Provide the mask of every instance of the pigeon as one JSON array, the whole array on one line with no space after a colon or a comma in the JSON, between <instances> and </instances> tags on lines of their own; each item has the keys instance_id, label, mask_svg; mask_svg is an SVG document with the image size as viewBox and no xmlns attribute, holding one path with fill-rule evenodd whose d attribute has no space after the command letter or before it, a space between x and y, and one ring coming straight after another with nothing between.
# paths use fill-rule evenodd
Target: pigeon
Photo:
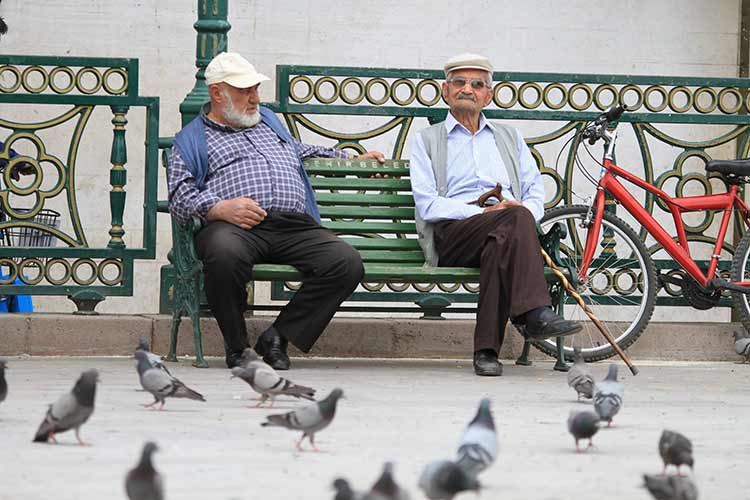
<instances>
[{"instance_id":1,"label":"pigeon","mask_svg":"<svg viewBox=\"0 0 750 500\"><path fill-rule=\"evenodd\" d=\"M75 428L76 439L80 445L87 445L79 436L80 427L90 418L94 410L94 403L98 378L98 370L92 369L82 373L71 392L62 395L54 404L50 405L44 419L35 434L33 442L46 442L50 440L57 443L54 435Z\"/></svg>"},{"instance_id":2,"label":"pigeon","mask_svg":"<svg viewBox=\"0 0 750 500\"><path fill-rule=\"evenodd\" d=\"M248 347L244 349L240 361L240 366L247 368L253 367L262 368L267 368L273 370L271 366L264 362L254 349Z\"/></svg>"},{"instance_id":3,"label":"pigeon","mask_svg":"<svg viewBox=\"0 0 750 500\"><path fill-rule=\"evenodd\" d=\"M393 464L387 461L384 465L382 474L377 480L368 493L363 493L353 490L349 482L343 478L337 478L333 483L333 489L337 491L334 500L410 500L410 495L396 483L393 477Z\"/></svg>"},{"instance_id":4,"label":"pigeon","mask_svg":"<svg viewBox=\"0 0 750 500\"><path fill-rule=\"evenodd\" d=\"M5 378L5 371L7 367L7 362L4 358L0 358L0 404L7 398L8 391L8 387L7 382Z\"/></svg>"},{"instance_id":5,"label":"pigeon","mask_svg":"<svg viewBox=\"0 0 750 500\"><path fill-rule=\"evenodd\" d=\"M351 486L349 482L345 479L341 478L336 478L333 483L333 489L337 491L333 500L363 500L363 494L354 491Z\"/></svg>"},{"instance_id":6,"label":"pigeon","mask_svg":"<svg viewBox=\"0 0 750 500\"><path fill-rule=\"evenodd\" d=\"M159 356L151 352L149 345L145 337L141 336L139 340L138 346L135 350L145 352L150 363L152 367L158 368L162 370L171 375L168 369ZM138 363L136 362L136 368Z\"/></svg>"},{"instance_id":7,"label":"pigeon","mask_svg":"<svg viewBox=\"0 0 750 500\"><path fill-rule=\"evenodd\" d=\"M580 453L579 440L584 439L589 439L589 444L587 448L593 447L592 438L598 431L600 419L598 415L591 411L582 411L578 412L572 411L567 421L568 431L574 436L576 447L576 451Z\"/></svg>"},{"instance_id":8,"label":"pigeon","mask_svg":"<svg viewBox=\"0 0 750 500\"><path fill-rule=\"evenodd\" d=\"M578 402L582 396L590 400L593 396L595 381L590 371L586 366L581 351L580 347L574 347L574 363L567 373L567 380L569 387L571 387L577 392Z\"/></svg>"},{"instance_id":9,"label":"pigeon","mask_svg":"<svg viewBox=\"0 0 750 500\"><path fill-rule=\"evenodd\" d=\"M161 476L155 469L152 462L152 454L159 449L156 444L152 442L148 442L144 445L139 463L127 473L125 481L125 488L127 495L130 500L163 500L164 496Z\"/></svg>"},{"instance_id":10,"label":"pigeon","mask_svg":"<svg viewBox=\"0 0 750 500\"><path fill-rule=\"evenodd\" d=\"M668 430L664 430L659 441L659 453L663 461L664 467L662 474L666 473L667 466L671 464L676 466L679 474L682 465L687 465L692 469L694 465L692 443L688 438L678 432Z\"/></svg>"},{"instance_id":11,"label":"pigeon","mask_svg":"<svg viewBox=\"0 0 750 500\"><path fill-rule=\"evenodd\" d=\"M241 379L251 386L255 391L261 394L261 398L256 407L262 406L265 401L270 398L271 402L269 407L272 407L276 396L283 395L314 401L315 389L295 384L289 380L281 376L274 370L270 366L266 369L254 365L248 368L236 367L231 369L232 379L236 377Z\"/></svg>"},{"instance_id":12,"label":"pigeon","mask_svg":"<svg viewBox=\"0 0 750 500\"><path fill-rule=\"evenodd\" d=\"M613 418L620 410L623 402L624 386L617 380L618 366L610 363L607 375L605 379L595 384L594 397L594 407L601 420L606 421L608 426L610 426Z\"/></svg>"},{"instance_id":13,"label":"pigeon","mask_svg":"<svg viewBox=\"0 0 750 500\"><path fill-rule=\"evenodd\" d=\"M451 500L459 493L470 490L477 491L480 489L480 485L476 478L469 475L463 469L453 462L448 460L440 460L428 464L423 471L419 479L418 486L430 500Z\"/></svg>"},{"instance_id":14,"label":"pigeon","mask_svg":"<svg viewBox=\"0 0 750 500\"><path fill-rule=\"evenodd\" d=\"M400 487L395 481L393 474L393 462L386 462L383 467L383 471L381 475L372 487L370 493L364 497L373 500L382 498L384 500L410 500L410 496L407 491Z\"/></svg>"},{"instance_id":15,"label":"pigeon","mask_svg":"<svg viewBox=\"0 0 750 500\"><path fill-rule=\"evenodd\" d=\"M466 473L475 478L496 460L498 452L498 439L492 414L490 408L490 402L489 398L483 398L474 418L468 425L461 439L457 452L456 464L463 469Z\"/></svg>"},{"instance_id":16,"label":"pigeon","mask_svg":"<svg viewBox=\"0 0 750 500\"><path fill-rule=\"evenodd\" d=\"M743 357L742 364L750 360L750 335L743 331L735 331L733 334L735 341L734 347L737 354Z\"/></svg>"},{"instance_id":17,"label":"pigeon","mask_svg":"<svg viewBox=\"0 0 750 500\"><path fill-rule=\"evenodd\" d=\"M312 403L297 410L283 414L276 414L267 416L267 421L260 424L263 426L275 426L284 427L293 430L300 430L304 432L296 445L297 450L302 451L301 444L305 437L307 437L315 451L319 451L314 442L315 434L328 426L334 418L338 400L343 397L343 391L339 388L335 388L326 398L318 402Z\"/></svg>"},{"instance_id":18,"label":"pigeon","mask_svg":"<svg viewBox=\"0 0 750 500\"><path fill-rule=\"evenodd\" d=\"M187 387L175 377L158 368L152 367L150 363L146 352L138 350L133 354L138 362L137 368L140 378L141 385L145 390L153 395L155 399L152 403L142 405L145 407L153 407L156 403L160 403L159 410L162 410L167 397L182 398L186 398L206 402L205 398L199 393Z\"/></svg>"},{"instance_id":19,"label":"pigeon","mask_svg":"<svg viewBox=\"0 0 750 500\"><path fill-rule=\"evenodd\" d=\"M690 478L682 476L644 475L644 486L656 500L697 500L698 496L697 488Z\"/></svg>"}]
</instances>

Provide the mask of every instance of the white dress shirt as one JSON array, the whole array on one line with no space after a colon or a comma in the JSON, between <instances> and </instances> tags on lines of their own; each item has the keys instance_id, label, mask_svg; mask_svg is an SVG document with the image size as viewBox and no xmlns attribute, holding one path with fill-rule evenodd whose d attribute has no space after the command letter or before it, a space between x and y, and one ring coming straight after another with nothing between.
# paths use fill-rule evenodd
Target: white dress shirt
<instances>
[{"instance_id":1,"label":"white dress shirt","mask_svg":"<svg viewBox=\"0 0 750 500\"><path fill-rule=\"evenodd\" d=\"M410 171L412 190L416 208L423 219L429 222L464 219L483 212L483 208L468 204L500 183L503 189L504 199L520 201L538 221L543 215L545 194L543 182L535 161L518 130L518 146L519 178L522 192L521 200L516 200L511 191L509 176L496 145L492 125L480 114L479 130L474 135L455 119L449 111L444 124L447 130L447 192L445 197L438 196L433 170L420 133L415 134L411 142Z\"/></svg>"}]
</instances>

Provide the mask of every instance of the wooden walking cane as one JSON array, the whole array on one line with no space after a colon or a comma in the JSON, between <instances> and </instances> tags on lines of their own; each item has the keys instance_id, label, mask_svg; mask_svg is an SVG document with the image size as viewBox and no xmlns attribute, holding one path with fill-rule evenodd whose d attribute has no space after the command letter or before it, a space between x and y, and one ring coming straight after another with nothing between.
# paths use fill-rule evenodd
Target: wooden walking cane
<instances>
[{"instance_id":1,"label":"wooden walking cane","mask_svg":"<svg viewBox=\"0 0 750 500\"><path fill-rule=\"evenodd\" d=\"M569 295L573 297L584 312L591 320L600 332L628 367L633 375L637 375L639 371L626 354L615 341L611 334L610 334L584 301L580 294L572 286L564 274L554 263L546 251L542 248L541 253L547 265L564 286ZM472 203L484 207L488 199L492 197L497 198L498 202L503 202L502 190L502 186L498 183L495 188L482 195Z\"/></svg>"}]
</instances>

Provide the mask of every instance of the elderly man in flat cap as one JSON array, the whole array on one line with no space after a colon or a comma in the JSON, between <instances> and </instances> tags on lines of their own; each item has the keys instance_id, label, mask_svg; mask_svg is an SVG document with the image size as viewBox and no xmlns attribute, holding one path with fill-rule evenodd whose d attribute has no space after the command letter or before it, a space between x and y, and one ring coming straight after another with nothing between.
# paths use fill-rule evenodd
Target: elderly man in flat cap
<instances>
[{"instance_id":1,"label":"elderly man in flat cap","mask_svg":"<svg viewBox=\"0 0 750 500\"><path fill-rule=\"evenodd\" d=\"M231 368L239 363L242 352L249 344L243 315L246 303L246 284L256 263L290 264L299 269L304 276L301 287L267 330L258 339L253 347L272 368L284 370L290 367L287 349L288 341L307 353L321 334L339 306L357 286L364 273L359 253L322 226L311 186L301 162L310 157L349 157L348 153L329 148L303 144L293 139L272 111L259 105L258 86L269 78L257 72L252 64L237 53L221 53L210 62L205 71L210 98L198 117L177 134L169 161L169 201L171 216L184 225L193 216L199 216L205 225L196 237L196 245L203 264L207 299L225 340L227 366ZM381 152L370 152L359 157L383 160Z\"/></svg>"},{"instance_id":2,"label":"elderly man in flat cap","mask_svg":"<svg viewBox=\"0 0 750 500\"><path fill-rule=\"evenodd\" d=\"M505 327L509 318L523 326L528 338L539 339L573 334L581 330L580 324L562 319L551 310L535 223L544 213L544 186L536 164L519 131L508 126L488 123L481 110L492 101L492 66L487 58L474 54L463 54L450 59L445 66L446 79L442 86L442 94L451 109L446 120L416 134L411 145L410 168L419 237L428 265L480 267L480 290L474 338L474 367L476 375L497 376L502 375L502 365L497 359L504 337ZM502 188L501 200L490 198L491 206L481 207L476 201L499 184Z\"/></svg>"}]
</instances>

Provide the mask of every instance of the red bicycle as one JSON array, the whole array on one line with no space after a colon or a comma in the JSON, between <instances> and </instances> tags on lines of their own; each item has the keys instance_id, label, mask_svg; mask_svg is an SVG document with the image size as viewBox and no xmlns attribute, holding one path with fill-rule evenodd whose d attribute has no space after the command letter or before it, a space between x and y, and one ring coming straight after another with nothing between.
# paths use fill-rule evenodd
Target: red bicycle
<instances>
[{"instance_id":1,"label":"red bicycle","mask_svg":"<svg viewBox=\"0 0 750 500\"><path fill-rule=\"evenodd\" d=\"M577 138L579 144L585 139L592 145L602 139L605 146L599 181L587 175L597 186L591 205L573 205L558 207L548 211L539 223L545 232L559 222L565 230L561 244L561 253L573 279L573 284L594 312L603 322L622 349L629 347L644 331L652 315L660 282L681 286L690 303L701 310L717 305L723 291L730 291L744 327L750 329L750 233L746 231L735 251L728 282L718 275L719 258L733 210L739 214L746 228L750 227L750 211L740 197L740 185L750 182L750 160L712 161L706 165L706 171L720 173L729 188L726 193L697 196L670 197L662 190L616 165L613 159L617 136L616 129L617 121L626 110L622 105L612 108L584 127ZM719 232L706 270L690 254L682 213L709 210L723 212ZM583 333L566 338L565 358L572 358L574 344L581 347L585 358L590 361L605 359L615 354L611 346L601 341L601 336L593 324L571 300L566 300L560 307L565 318L581 321L584 325ZM614 205L610 200L627 210L681 268L683 279L673 273L657 275L654 263L641 237L626 222L605 207ZM656 196L670 212L676 229L676 235L672 237L619 180L623 179ZM551 354L556 351L555 338L537 344L541 349Z\"/></svg>"}]
</instances>

